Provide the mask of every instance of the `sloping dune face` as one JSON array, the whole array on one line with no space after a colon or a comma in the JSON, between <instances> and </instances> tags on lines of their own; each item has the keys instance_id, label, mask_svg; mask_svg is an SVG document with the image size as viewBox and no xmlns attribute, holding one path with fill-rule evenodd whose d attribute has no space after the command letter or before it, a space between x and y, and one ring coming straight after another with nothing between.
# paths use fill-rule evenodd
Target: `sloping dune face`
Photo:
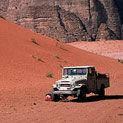
<instances>
[{"instance_id":1,"label":"sloping dune face","mask_svg":"<svg viewBox=\"0 0 123 123\"><path fill-rule=\"evenodd\" d=\"M106 73L109 71L111 79L111 88L108 89L107 94L121 94L123 88L120 86L123 73L123 65L116 60L91 53L76 48L47 37L35 33L4 20L0 18L0 102L1 100L0 108L1 122L40 122L48 122L46 123L53 122L66 122L66 123L74 121L75 122L80 122L88 112L84 112L77 119L77 111L81 112L80 108L83 104L70 103L70 105L62 103L47 103L43 101L45 94L51 91L52 85L56 80L61 78L62 66L71 66L90 65L94 65L98 71ZM70 109L68 112L71 115L66 118L67 107L69 108L73 108L72 113ZM57 110L61 110L63 114L56 117ZM46 77L46 73L52 73L53 78ZM89 116L89 120L85 119L85 122L90 122L88 121L94 119ZM99 108L97 104L95 104L95 112ZM89 110L92 106L89 104ZM39 111L40 106L43 108ZM85 108L88 105L84 104ZM103 109L103 105L101 105L102 110ZM107 113L108 115L109 111L108 109ZM100 122L101 119L97 120ZM108 103L106 106L110 105ZM122 103L117 103L120 105ZM84 106L82 110L84 111ZM96 118L96 113L94 115ZM103 115L101 118L103 119ZM72 117L76 117L75 119ZM90 110L93 111L93 109Z\"/></svg>"}]
</instances>

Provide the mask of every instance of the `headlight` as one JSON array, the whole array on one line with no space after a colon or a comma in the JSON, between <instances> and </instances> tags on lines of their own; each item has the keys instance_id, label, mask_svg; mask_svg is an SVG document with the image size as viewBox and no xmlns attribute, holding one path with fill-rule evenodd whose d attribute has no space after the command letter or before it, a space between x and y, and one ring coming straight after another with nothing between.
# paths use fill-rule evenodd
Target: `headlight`
<instances>
[{"instance_id":1,"label":"headlight","mask_svg":"<svg viewBox=\"0 0 123 123\"><path fill-rule=\"evenodd\" d=\"M75 84L71 84L71 88L74 88L75 86Z\"/></svg>"},{"instance_id":2,"label":"headlight","mask_svg":"<svg viewBox=\"0 0 123 123\"><path fill-rule=\"evenodd\" d=\"M57 83L56 86L58 88L60 88L60 84Z\"/></svg>"}]
</instances>

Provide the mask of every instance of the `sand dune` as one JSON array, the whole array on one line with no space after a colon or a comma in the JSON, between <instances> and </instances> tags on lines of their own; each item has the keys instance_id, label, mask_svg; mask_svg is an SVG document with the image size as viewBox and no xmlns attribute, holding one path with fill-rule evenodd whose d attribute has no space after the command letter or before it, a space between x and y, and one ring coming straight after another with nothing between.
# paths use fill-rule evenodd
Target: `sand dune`
<instances>
[{"instance_id":1,"label":"sand dune","mask_svg":"<svg viewBox=\"0 0 123 123\"><path fill-rule=\"evenodd\" d=\"M82 50L71 46L67 44L61 43L55 40L42 35L37 34L31 31L18 26L10 22L0 19L0 103L0 122L3 123L40 123L82 123L102 123L106 122L111 123L120 123L123 121L122 112L123 107L122 105L123 91L122 87L123 71L123 64L119 63L117 60L105 57ZM106 73L109 72L111 79L111 87L105 91L107 95L108 95L105 100L98 100L98 98L94 96L87 99L88 101L84 103L79 103L73 100L69 102L60 102L56 103L52 102L45 102L44 99L45 94L50 92L52 88L52 85L56 80L61 78L61 73L62 69L61 66L76 66L79 65L94 65L98 71ZM53 73L53 78L46 77L47 73Z\"/></svg>"}]
</instances>

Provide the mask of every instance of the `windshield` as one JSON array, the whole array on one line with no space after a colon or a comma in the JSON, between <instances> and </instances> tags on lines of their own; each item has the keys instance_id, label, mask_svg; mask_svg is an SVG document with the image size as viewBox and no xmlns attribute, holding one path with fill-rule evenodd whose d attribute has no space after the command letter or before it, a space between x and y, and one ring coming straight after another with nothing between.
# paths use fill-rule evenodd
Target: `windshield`
<instances>
[{"instance_id":1,"label":"windshield","mask_svg":"<svg viewBox=\"0 0 123 123\"><path fill-rule=\"evenodd\" d=\"M86 75L86 68L64 68L63 73L63 75Z\"/></svg>"}]
</instances>

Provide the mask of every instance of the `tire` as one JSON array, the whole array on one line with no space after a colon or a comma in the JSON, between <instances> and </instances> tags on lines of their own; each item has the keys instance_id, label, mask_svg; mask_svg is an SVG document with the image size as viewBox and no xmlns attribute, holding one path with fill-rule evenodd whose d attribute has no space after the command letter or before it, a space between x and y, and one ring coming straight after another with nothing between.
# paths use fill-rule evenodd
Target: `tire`
<instances>
[{"instance_id":1,"label":"tire","mask_svg":"<svg viewBox=\"0 0 123 123\"><path fill-rule=\"evenodd\" d=\"M104 98L105 94L105 89L106 88L102 87L101 88L99 91L99 96L100 98Z\"/></svg>"},{"instance_id":2,"label":"tire","mask_svg":"<svg viewBox=\"0 0 123 123\"><path fill-rule=\"evenodd\" d=\"M84 102L86 99L86 89L82 88L83 89L79 89L78 92L77 96L78 98L79 103L80 102Z\"/></svg>"},{"instance_id":3,"label":"tire","mask_svg":"<svg viewBox=\"0 0 123 123\"><path fill-rule=\"evenodd\" d=\"M60 96L56 94L53 94L52 92L55 90L52 90L51 94L51 97L54 102L55 100L55 102L60 100Z\"/></svg>"}]
</instances>

